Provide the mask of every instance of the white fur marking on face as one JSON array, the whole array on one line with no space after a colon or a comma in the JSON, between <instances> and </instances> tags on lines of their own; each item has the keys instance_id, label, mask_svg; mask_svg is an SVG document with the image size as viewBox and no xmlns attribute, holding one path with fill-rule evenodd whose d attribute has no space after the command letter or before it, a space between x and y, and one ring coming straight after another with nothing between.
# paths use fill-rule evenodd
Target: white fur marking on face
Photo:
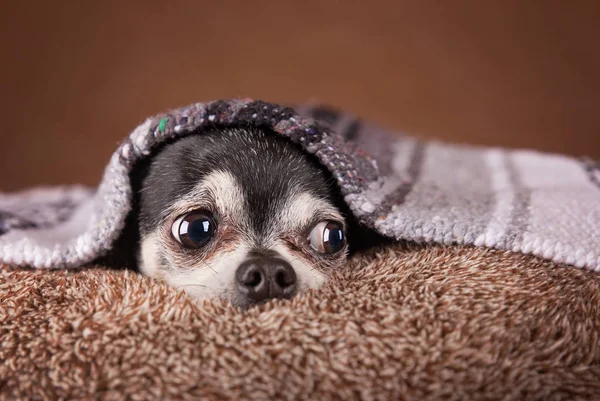
<instances>
[{"instance_id":1,"label":"white fur marking on face","mask_svg":"<svg viewBox=\"0 0 600 401\"><path fill-rule=\"evenodd\" d=\"M309 289L317 289L327 281L328 277L302 258L297 257L291 254L286 246L281 243L277 243L272 249L276 251L286 261L291 264L298 278L298 288L300 293L304 292Z\"/></svg>"},{"instance_id":2,"label":"white fur marking on face","mask_svg":"<svg viewBox=\"0 0 600 401\"><path fill-rule=\"evenodd\" d=\"M244 204L245 202L242 190L237 180L231 173L223 171L214 171L204 178L198 187L201 190L205 190L211 194L216 204L216 206L221 212L230 216L235 221L244 215Z\"/></svg>"},{"instance_id":3,"label":"white fur marking on face","mask_svg":"<svg viewBox=\"0 0 600 401\"><path fill-rule=\"evenodd\" d=\"M292 230L299 227L304 227L312 221L316 215L328 215L341 221L344 220L335 207L325 199L319 198L307 192L302 192L297 194L292 194L280 213L278 224L286 230Z\"/></svg>"},{"instance_id":4,"label":"white fur marking on face","mask_svg":"<svg viewBox=\"0 0 600 401\"><path fill-rule=\"evenodd\" d=\"M206 298L219 297L227 299L231 299L234 294L235 288L235 274L238 267L247 257L248 249L245 245L241 245L233 251L220 253L208 263L204 264L200 264L190 269L179 269L172 272L166 272L163 278L169 285L183 290L191 296L195 298Z\"/></svg>"},{"instance_id":5,"label":"white fur marking on face","mask_svg":"<svg viewBox=\"0 0 600 401\"><path fill-rule=\"evenodd\" d=\"M242 189L239 183L231 173L220 170L212 172L204 177L195 187L191 192L187 194L180 200L174 203L170 210L190 209L190 207L215 207L223 215L227 216L238 224L247 221L246 213L244 207L245 201Z\"/></svg>"},{"instance_id":6,"label":"white fur marking on face","mask_svg":"<svg viewBox=\"0 0 600 401\"><path fill-rule=\"evenodd\" d=\"M195 267L184 269L161 269L159 256L160 252L160 242L156 234L151 234L142 241L140 270L144 274L153 278L160 271L160 277L171 286L183 290L192 297L200 299L205 298L219 297L231 300L235 294L235 273L240 264L248 258L249 246L245 244L240 245L234 251L220 253L208 263L200 263ZM273 248L282 258L290 263L298 278L298 292L302 293L309 289L317 289L326 282L328 277L302 258L292 255L286 246L278 242ZM168 255L164 255L169 259Z\"/></svg>"},{"instance_id":7,"label":"white fur marking on face","mask_svg":"<svg viewBox=\"0 0 600 401\"><path fill-rule=\"evenodd\" d=\"M140 255L140 270L145 276L154 277L160 268L158 260L158 255L161 253L162 245L157 233L153 233L142 239Z\"/></svg>"}]
</instances>

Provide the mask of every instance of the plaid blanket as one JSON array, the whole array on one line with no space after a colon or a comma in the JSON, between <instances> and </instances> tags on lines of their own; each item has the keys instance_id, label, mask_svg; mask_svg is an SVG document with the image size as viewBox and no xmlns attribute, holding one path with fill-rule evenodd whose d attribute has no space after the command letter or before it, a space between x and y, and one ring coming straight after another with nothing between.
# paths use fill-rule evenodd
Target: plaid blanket
<instances>
[{"instance_id":1,"label":"plaid blanket","mask_svg":"<svg viewBox=\"0 0 600 401\"><path fill-rule=\"evenodd\" d=\"M256 126L267 127L297 143L307 152L314 154L336 179L351 210L361 221L384 235L395 239L426 243L474 245L530 254L557 262L600 271L600 164L568 157L523 150L511 150L446 144L389 132L375 125L334 109L307 105L291 108L253 100L234 100L194 104L147 119L125 139L111 157L98 188L73 187L37 188L17 193L0 194L0 262L13 265L26 265L39 268L55 268L81 266L111 252L132 207L131 170L140 159L152 156L152 150L162 142L191 134L200 134L208 127Z\"/></svg>"}]
</instances>

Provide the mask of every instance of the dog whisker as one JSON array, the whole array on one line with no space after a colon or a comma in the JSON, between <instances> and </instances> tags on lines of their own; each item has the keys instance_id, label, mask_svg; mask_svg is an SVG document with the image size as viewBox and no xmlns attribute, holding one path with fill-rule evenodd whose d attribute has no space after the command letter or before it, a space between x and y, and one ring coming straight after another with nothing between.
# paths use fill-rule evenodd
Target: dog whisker
<instances>
[{"instance_id":1,"label":"dog whisker","mask_svg":"<svg viewBox=\"0 0 600 401\"><path fill-rule=\"evenodd\" d=\"M183 287L198 287L209 288L205 285L199 284L184 284L174 287L177 289L179 289Z\"/></svg>"}]
</instances>

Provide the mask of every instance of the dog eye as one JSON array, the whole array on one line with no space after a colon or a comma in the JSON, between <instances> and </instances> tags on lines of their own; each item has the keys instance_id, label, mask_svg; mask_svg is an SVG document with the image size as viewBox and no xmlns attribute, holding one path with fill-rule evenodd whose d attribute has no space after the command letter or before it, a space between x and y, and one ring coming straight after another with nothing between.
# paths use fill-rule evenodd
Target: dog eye
<instances>
[{"instance_id":1,"label":"dog eye","mask_svg":"<svg viewBox=\"0 0 600 401\"><path fill-rule=\"evenodd\" d=\"M341 224L331 221L325 221L317 224L310 233L308 239L312 248L320 253L333 254L341 250L345 245L345 235Z\"/></svg>"},{"instance_id":2,"label":"dog eye","mask_svg":"<svg viewBox=\"0 0 600 401\"><path fill-rule=\"evenodd\" d=\"M205 246L211 239L214 235L216 225L211 215L207 212L195 211L179 217L172 225L172 234L177 241L185 247L195 249Z\"/></svg>"}]
</instances>

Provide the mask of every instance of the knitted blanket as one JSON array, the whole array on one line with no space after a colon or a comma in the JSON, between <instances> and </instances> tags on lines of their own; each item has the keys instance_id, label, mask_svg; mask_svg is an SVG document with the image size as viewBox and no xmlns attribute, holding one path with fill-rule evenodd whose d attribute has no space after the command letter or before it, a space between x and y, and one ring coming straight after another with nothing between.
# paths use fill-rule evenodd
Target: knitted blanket
<instances>
[{"instance_id":1,"label":"knitted blanket","mask_svg":"<svg viewBox=\"0 0 600 401\"><path fill-rule=\"evenodd\" d=\"M98 189L78 187L40 188L9 194L0 194L0 263L46 268L57 268L81 266L109 253L122 230L132 206L131 170L140 159L152 156L152 150L162 142L216 127L255 126L267 127L297 143L307 152L315 155L336 179L351 210L362 222L384 235L395 239L426 243L475 245L530 254L557 262L600 271L600 164L581 161L570 157L519 150L509 150L445 144L388 132L375 125L338 111L322 107L300 106L295 109L253 100L234 100L195 104L147 119L128 136L113 154Z\"/></svg>"}]
</instances>

